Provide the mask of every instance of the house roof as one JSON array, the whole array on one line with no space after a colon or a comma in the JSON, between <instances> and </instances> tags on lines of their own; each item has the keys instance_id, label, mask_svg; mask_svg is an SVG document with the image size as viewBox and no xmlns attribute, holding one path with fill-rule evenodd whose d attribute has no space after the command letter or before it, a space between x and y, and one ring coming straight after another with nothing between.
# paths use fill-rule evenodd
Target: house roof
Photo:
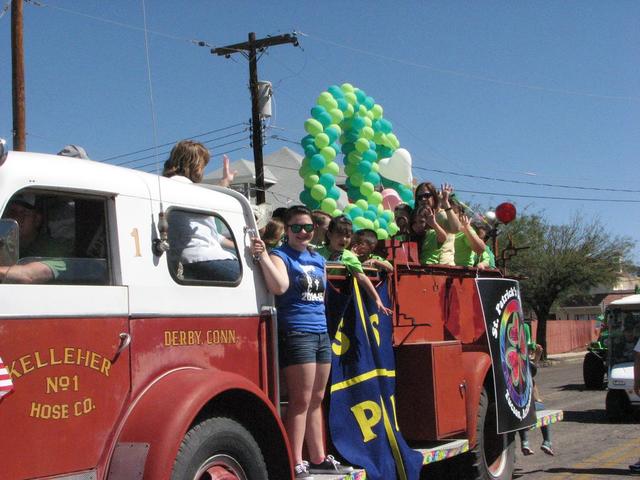
<instances>
[{"instance_id":1,"label":"house roof","mask_svg":"<svg viewBox=\"0 0 640 480\"><path fill-rule=\"evenodd\" d=\"M253 162L245 159L240 159L230 163L230 169L237 172L234 178L233 184L243 184L248 183L255 184L255 167ZM222 177L222 167L204 176L202 183L216 184ZM278 178L270 169L265 166L263 170L264 174L264 181L267 188L271 185L278 183Z\"/></svg>"},{"instance_id":2,"label":"house roof","mask_svg":"<svg viewBox=\"0 0 640 480\"><path fill-rule=\"evenodd\" d=\"M266 202L274 208L300 204L299 195L303 188L303 182L298 173L303 159L302 155L287 147L283 147L265 156L263 160L266 190L265 194ZM242 159L231 163L230 168L238 171L232 184L239 184L246 183L255 184L254 165L252 161ZM203 183L216 183L222 176L222 167L203 177ZM340 197L337 203L339 208L343 208L348 202L347 193L340 189ZM339 174L336 178L336 184L344 184L346 179L342 165Z\"/></svg>"}]
</instances>

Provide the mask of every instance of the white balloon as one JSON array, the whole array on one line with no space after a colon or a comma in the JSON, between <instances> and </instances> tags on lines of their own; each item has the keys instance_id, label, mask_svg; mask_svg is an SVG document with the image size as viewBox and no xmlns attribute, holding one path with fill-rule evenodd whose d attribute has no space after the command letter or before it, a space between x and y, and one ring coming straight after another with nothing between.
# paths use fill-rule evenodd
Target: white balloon
<instances>
[{"instance_id":1,"label":"white balloon","mask_svg":"<svg viewBox=\"0 0 640 480\"><path fill-rule=\"evenodd\" d=\"M378 163L379 167L379 174L389 180L404 184L411 184L413 180L412 173L412 161L410 153L406 149L400 148L395 150L392 156L393 157L381 159Z\"/></svg>"}]
</instances>

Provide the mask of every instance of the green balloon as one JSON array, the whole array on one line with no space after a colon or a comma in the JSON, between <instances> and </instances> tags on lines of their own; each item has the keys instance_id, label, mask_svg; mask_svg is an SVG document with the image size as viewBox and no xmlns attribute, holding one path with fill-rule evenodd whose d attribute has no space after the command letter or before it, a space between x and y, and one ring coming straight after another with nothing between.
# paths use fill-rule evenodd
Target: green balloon
<instances>
[{"instance_id":1,"label":"green balloon","mask_svg":"<svg viewBox=\"0 0 640 480\"><path fill-rule=\"evenodd\" d=\"M337 217L343 214L343 212L339 209L335 209L331 214L332 217Z\"/></svg>"},{"instance_id":2,"label":"green balloon","mask_svg":"<svg viewBox=\"0 0 640 480\"><path fill-rule=\"evenodd\" d=\"M371 170L376 173L380 172L379 171L379 164L376 162L372 162L372 166Z\"/></svg>"},{"instance_id":3,"label":"green balloon","mask_svg":"<svg viewBox=\"0 0 640 480\"><path fill-rule=\"evenodd\" d=\"M303 179L305 187L310 188L311 188L319 182L319 176L314 174L312 174L307 176Z\"/></svg>"},{"instance_id":4,"label":"green balloon","mask_svg":"<svg viewBox=\"0 0 640 480\"><path fill-rule=\"evenodd\" d=\"M389 235L387 231L381 228L376 229L376 233L378 240L385 240L389 238Z\"/></svg>"},{"instance_id":5,"label":"green balloon","mask_svg":"<svg viewBox=\"0 0 640 480\"><path fill-rule=\"evenodd\" d=\"M366 200L362 199L355 201L356 206L360 208L364 211L368 210L368 203Z\"/></svg>"},{"instance_id":6,"label":"green balloon","mask_svg":"<svg viewBox=\"0 0 640 480\"><path fill-rule=\"evenodd\" d=\"M391 147L395 149L399 148L400 144L400 143L395 134L391 133L387 134L387 139L390 144L391 142Z\"/></svg>"},{"instance_id":7,"label":"green balloon","mask_svg":"<svg viewBox=\"0 0 640 480\"><path fill-rule=\"evenodd\" d=\"M345 174L349 177L350 177L355 173L358 171L357 166L357 165L350 163L344 166L346 167L344 168Z\"/></svg>"},{"instance_id":8,"label":"green balloon","mask_svg":"<svg viewBox=\"0 0 640 480\"><path fill-rule=\"evenodd\" d=\"M349 103L347 103L347 106L343 113L345 118L351 118L354 114L355 111L353 105Z\"/></svg>"},{"instance_id":9,"label":"green balloon","mask_svg":"<svg viewBox=\"0 0 640 480\"><path fill-rule=\"evenodd\" d=\"M360 190L361 194L368 198L373 192L374 194L374 185L369 182L363 182L360 186Z\"/></svg>"},{"instance_id":10,"label":"green balloon","mask_svg":"<svg viewBox=\"0 0 640 480\"><path fill-rule=\"evenodd\" d=\"M345 99L352 107L357 103L357 99L356 95L352 92L346 92L345 95Z\"/></svg>"},{"instance_id":11,"label":"green balloon","mask_svg":"<svg viewBox=\"0 0 640 480\"><path fill-rule=\"evenodd\" d=\"M366 225L369 221L365 218L361 216L356 218L353 221L353 226L355 231L366 228L368 227Z\"/></svg>"},{"instance_id":12,"label":"green balloon","mask_svg":"<svg viewBox=\"0 0 640 480\"><path fill-rule=\"evenodd\" d=\"M381 118L383 115L383 110L382 106L378 104L374 104L371 110L372 113L374 118L377 119Z\"/></svg>"},{"instance_id":13,"label":"green balloon","mask_svg":"<svg viewBox=\"0 0 640 480\"><path fill-rule=\"evenodd\" d=\"M320 94L317 100L317 104L322 106L328 111L332 109L337 107L337 103L331 93L325 91Z\"/></svg>"},{"instance_id":14,"label":"green balloon","mask_svg":"<svg viewBox=\"0 0 640 480\"><path fill-rule=\"evenodd\" d=\"M317 184L316 184L310 190L312 198L319 202L323 200L326 196L326 189L323 185Z\"/></svg>"},{"instance_id":15,"label":"green balloon","mask_svg":"<svg viewBox=\"0 0 640 480\"><path fill-rule=\"evenodd\" d=\"M374 136L374 132L372 128L368 126L366 126L362 128L361 135L368 140L372 140Z\"/></svg>"},{"instance_id":16,"label":"green balloon","mask_svg":"<svg viewBox=\"0 0 640 480\"><path fill-rule=\"evenodd\" d=\"M359 172L357 171L350 175L350 181L352 185L356 187L360 187L364 180L364 176Z\"/></svg>"},{"instance_id":17,"label":"green balloon","mask_svg":"<svg viewBox=\"0 0 640 480\"><path fill-rule=\"evenodd\" d=\"M361 153L363 153L369 149L369 143L367 139L365 138L359 138L355 143L356 150Z\"/></svg>"},{"instance_id":18,"label":"green balloon","mask_svg":"<svg viewBox=\"0 0 640 480\"><path fill-rule=\"evenodd\" d=\"M339 165L334 161L330 161L332 162L327 163L325 167L319 172L323 174L327 173L336 176L339 174Z\"/></svg>"},{"instance_id":19,"label":"green balloon","mask_svg":"<svg viewBox=\"0 0 640 480\"><path fill-rule=\"evenodd\" d=\"M374 191L369 195L367 196L368 202L373 205L377 205L381 204L383 198L381 193L376 191Z\"/></svg>"},{"instance_id":20,"label":"green balloon","mask_svg":"<svg viewBox=\"0 0 640 480\"><path fill-rule=\"evenodd\" d=\"M399 232L399 228L395 222L390 222L387 229L390 235L392 236Z\"/></svg>"},{"instance_id":21,"label":"green balloon","mask_svg":"<svg viewBox=\"0 0 640 480\"><path fill-rule=\"evenodd\" d=\"M336 209L337 205L335 200L331 198L324 198L321 203L321 207L319 208L325 212L330 214Z\"/></svg>"},{"instance_id":22,"label":"green balloon","mask_svg":"<svg viewBox=\"0 0 640 480\"><path fill-rule=\"evenodd\" d=\"M329 146L325 146L325 147L321 149L320 154L324 157L327 162L331 162L336 156L336 152L333 148Z\"/></svg>"},{"instance_id":23,"label":"green balloon","mask_svg":"<svg viewBox=\"0 0 640 480\"><path fill-rule=\"evenodd\" d=\"M306 131L311 135L315 136L322 132L323 132L323 127L321 123L317 120L313 118L310 118L305 121L304 125L305 131Z\"/></svg>"},{"instance_id":24,"label":"green balloon","mask_svg":"<svg viewBox=\"0 0 640 480\"><path fill-rule=\"evenodd\" d=\"M345 93L353 93L355 89L353 85L349 83L343 83L340 87L344 94Z\"/></svg>"},{"instance_id":25,"label":"green balloon","mask_svg":"<svg viewBox=\"0 0 640 480\"><path fill-rule=\"evenodd\" d=\"M344 117L344 115L342 111L338 108L334 108L329 111L329 113L331 116L332 120L334 124L339 124L343 121Z\"/></svg>"},{"instance_id":26,"label":"green balloon","mask_svg":"<svg viewBox=\"0 0 640 480\"><path fill-rule=\"evenodd\" d=\"M323 148L328 146L331 143L329 137L326 133L320 133L315 136L315 144L319 149L323 149Z\"/></svg>"},{"instance_id":27,"label":"green balloon","mask_svg":"<svg viewBox=\"0 0 640 480\"><path fill-rule=\"evenodd\" d=\"M299 168L299 173L300 177L304 179L306 177L309 175L314 173L314 169L311 166L309 161L308 160L305 164L304 160L303 162L300 169Z\"/></svg>"},{"instance_id":28,"label":"green balloon","mask_svg":"<svg viewBox=\"0 0 640 480\"><path fill-rule=\"evenodd\" d=\"M364 227L363 228L367 229L374 230L374 228L373 221L369 220L370 219L363 218L364 222L363 220Z\"/></svg>"},{"instance_id":29,"label":"green balloon","mask_svg":"<svg viewBox=\"0 0 640 480\"><path fill-rule=\"evenodd\" d=\"M355 151L351 151L347 156L348 163L355 165L358 165L362 159L362 155L359 152Z\"/></svg>"}]
</instances>

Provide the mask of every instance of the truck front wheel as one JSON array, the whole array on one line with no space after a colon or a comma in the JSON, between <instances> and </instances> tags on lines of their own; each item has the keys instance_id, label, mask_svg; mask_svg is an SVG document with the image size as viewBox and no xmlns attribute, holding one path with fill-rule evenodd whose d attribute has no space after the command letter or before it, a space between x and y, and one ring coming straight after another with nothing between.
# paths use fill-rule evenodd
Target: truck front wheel
<instances>
[{"instance_id":1,"label":"truck front wheel","mask_svg":"<svg viewBox=\"0 0 640 480\"><path fill-rule=\"evenodd\" d=\"M197 424L188 431L181 443L172 473L172 480L268 480L267 469L262 453L259 446L249 431L233 419L222 417L213 417L205 420Z\"/></svg>"},{"instance_id":2,"label":"truck front wheel","mask_svg":"<svg viewBox=\"0 0 640 480\"><path fill-rule=\"evenodd\" d=\"M625 390L614 389L607 392L606 401L606 415L610 422L620 422L628 419L631 412L631 404Z\"/></svg>"},{"instance_id":3,"label":"truck front wheel","mask_svg":"<svg viewBox=\"0 0 640 480\"><path fill-rule=\"evenodd\" d=\"M605 366L603 360L598 355L593 352L589 351L585 356L583 363L583 376L586 389L593 390L600 390L604 387Z\"/></svg>"},{"instance_id":4,"label":"truck front wheel","mask_svg":"<svg viewBox=\"0 0 640 480\"><path fill-rule=\"evenodd\" d=\"M487 391L483 388L480 398L476 431L477 445L469 452L468 467L465 478L472 478L478 480L504 480L512 478L515 462L515 442L513 433L503 434L497 434L496 429L497 422L495 401L490 398Z\"/></svg>"}]
</instances>

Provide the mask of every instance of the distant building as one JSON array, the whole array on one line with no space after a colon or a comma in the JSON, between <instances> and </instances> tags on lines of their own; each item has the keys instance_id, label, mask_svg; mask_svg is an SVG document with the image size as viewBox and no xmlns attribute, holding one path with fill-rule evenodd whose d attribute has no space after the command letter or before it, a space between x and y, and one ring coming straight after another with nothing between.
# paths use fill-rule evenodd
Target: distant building
<instances>
[{"instance_id":1,"label":"distant building","mask_svg":"<svg viewBox=\"0 0 640 480\"><path fill-rule=\"evenodd\" d=\"M266 202L274 208L300 204L299 195L303 188L303 182L298 173L302 162L303 156L287 147L284 147L264 157L265 196ZM256 196L256 187L254 163L252 160L241 159L231 163L230 168L238 172L231 187L245 195L254 205ZM222 176L222 167L204 176L203 183L215 184ZM341 189L341 195L338 201L338 208L343 208L348 202L346 193ZM341 172L335 180L339 186L344 184L346 178L341 167Z\"/></svg>"},{"instance_id":2,"label":"distant building","mask_svg":"<svg viewBox=\"0 0 640 480\"><path fill-rule=\"evenodd\" d=\"M566 301L554 311L556 319L561 320L592 320L596 319L598 315L602 314L607 306L612 302L626 296L636 293L640 285L640 277L634 274L621 272L615 285L611 288L600 286L595 287L584 295L575 295Z\"/></svg>"}]
</instances>

